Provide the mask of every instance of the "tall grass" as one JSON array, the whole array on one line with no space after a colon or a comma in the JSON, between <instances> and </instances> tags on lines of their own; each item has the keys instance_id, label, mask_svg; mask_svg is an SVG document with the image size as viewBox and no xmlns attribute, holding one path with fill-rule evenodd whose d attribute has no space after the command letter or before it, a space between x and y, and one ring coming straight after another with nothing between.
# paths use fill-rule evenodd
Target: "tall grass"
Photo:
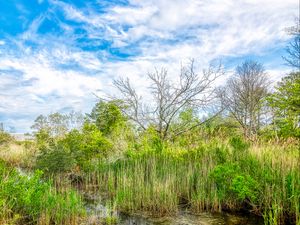
<instances>
[{"instance_id":1,"label":"tall grass","mask_svg":"<svg viewBox=\"0 0 300 225\"><path fill-rule=\"evenodd\" d=\"M119 210L129 212L145 211L157 216L176 214L180 206L186 207L195 213L206 211L219 212L224 210L235 211L241 210L264 217L265 224L282 224L286 223L295 224L300 224L299 202L300 196L300 173L297 158L297 149L286 151L284 149L271 146L254 146L250 147L239 139L232 138L228 143L213 142L203 143L194 149L181 149L176 146L166 146L159 151L150 148L139 151L128 151L126 158L111 162L101 162L90 176L96 178L101 191L107 194Z\"/></svg>"}]
</instances>

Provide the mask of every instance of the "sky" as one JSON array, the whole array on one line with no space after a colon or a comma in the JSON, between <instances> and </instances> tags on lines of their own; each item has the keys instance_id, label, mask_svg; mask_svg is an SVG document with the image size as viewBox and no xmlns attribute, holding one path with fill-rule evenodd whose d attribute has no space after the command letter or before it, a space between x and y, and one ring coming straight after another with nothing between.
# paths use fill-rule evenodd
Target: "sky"
<instances>
[{"instance_id":1,"label":"sky","mask_svg":"<svg viewBox=\"0 0 300 225\"><path fill-rule=\"evenodd\" d=\"M89 112L97 100L95 94L99 96L116 92L111 82L119 77L128 77L139 91L145 92L147 73L162 67L168 69L170 77L177 76L181 65L191 59L195 59L196 69L200 71L208 66L210 62L221 61L228 73L245 60L255 60L263 64L271 80L276 81L290 70L284 63L282 57L285 53L286 46L290 39L286 32L287 27L293 26L299 13L299 0L146 0L93 0L0 0L0 122L4 122L5 129L17 132L28 132L37 115L58 112L65 113L73 111Z\"/></svg>"}]
</instances>

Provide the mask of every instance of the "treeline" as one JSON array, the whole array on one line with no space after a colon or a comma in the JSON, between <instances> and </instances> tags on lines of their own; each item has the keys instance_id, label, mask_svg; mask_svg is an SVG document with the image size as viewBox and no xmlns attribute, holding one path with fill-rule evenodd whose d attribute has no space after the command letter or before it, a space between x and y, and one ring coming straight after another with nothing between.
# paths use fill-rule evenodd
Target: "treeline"
<instances>
[{"instance_id":1,"label":"treeline","mask_svg":"<svg viewBox=\"0 0 300 225\"><path fill-rule=\"evenodd\" d=\"M123 126L137 134L153 129L161 140L171 140L179 135L210 124L232 130L243 135L248 140L293 138L297 140L300 136L299 130L300 122L299 118L300 112L300 72L292 72L282 78L276 85L272 86L268 75L265 71L262 64L252 61L246 61L237 67L234 75L227 80L226 84L216 87L213 82L224 73L220 67L214 71L210 68L200 76L194 70L193 62L185 67L181 68L180 79L178 83L172 83L165 70L157 71L153 74L149 74L149 91L146 99L138 95L136 90L132 86L127 78L115 81L115 85L120 91L122 97L111 97L107 100L102 99L95 105L90 114L83 115L75 112L68 114L53 113L47 116L40 115L35 121L32 128L37 136L43 134L52 137L62 137L72 130L80 130L89 124L96 127L104 135L109 134Z\"/></svg>"},{"instance_id":2,"label":"treeline","mask_svg":"<svg viewBox=\"0 0 300 225\"><path fill-rule=\"evenodd\" d=\"M66 114L54 113L47 116L40 115L35 121L32 127L36 138L36 144L40 153L37 157L37 167L45 171L56 172L70 171L75 167L80 168L89 167L90 160L114 157L130 148L136 148L146 140L150 138L156 146L162 150L164 145L184 140L192 145L195 138L208 141L212 138L217 137L224 140L233 137L239 137L251 142L273 142L279 144L287 141L299 145L300 131L300 72L292 72L286 76L276 85L272 91L268 77L261 63L247 61L236 67L235 73L222 86L215 87L214 82L224 72L220 66L206 70L200 75L195 72L193 62L181 70L179 82L173 84L164 69L149 75L149 93L153 98L144 100L131 85L128 79L116 80L115 85L120 91L122 98L112 97L108 100L99 100L90 113L85 115L73 112ZM206 109L209 113L203 114Z\"/></svg>"}]
</instances>

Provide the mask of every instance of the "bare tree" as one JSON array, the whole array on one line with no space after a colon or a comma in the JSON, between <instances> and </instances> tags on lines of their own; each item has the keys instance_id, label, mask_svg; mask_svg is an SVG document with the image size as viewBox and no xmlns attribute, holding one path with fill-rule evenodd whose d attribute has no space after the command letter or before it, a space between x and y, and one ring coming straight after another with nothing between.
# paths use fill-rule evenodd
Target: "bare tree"
<instances>
[{"instance_id":1,"label":"bare tree","mask_svg":"<svg viewBox=\"0 0 300 225\"><path fill-rule=\"evenodd\" d=\"M287 65L288 65L297 69L300 71L300 17L296 19L296 25L287 29L288 34L292 36L293 37L292 39L289 43L286 50L288 54L288 56L282 58L286 61Z\"/></svg>"},{"instance_id":2,"label":"bare tree","mask_svg":"<svg viewBox=\"0 0 300 225\"><path fill-rule=\"evenodd\" d=\"M156 70L152 73L148 73L148 77L150 82L149 88L152 98L151 103L145 102L143 98L139 96L131 84L128 78L124 79L115 80L114 84L122 94L122 100L126 105L124 113L142 129L146 129L150 124L154 126L160 137L163 139L170 137L171 127L172 123L177 119L180 113L188 108L203 109L208 106L211 101L215 98L215 93L214 82L223 72L221 65L216 66L218 67L211 66L206 70L203 71L201 76L195 72L194 61L193 60L186 66L182 66L181 69L178 82L172 82L166 69ZM184 128L179 129L189 129L190 124L185 124ZM172 131L172 135L176 135L176 131Z\"/></svg>"},{"instance_id":3,"label":"bare tree","mask_svg":"<svg viewBox=\"0 0 300 225\"><path fill-rule=\"evenodd\" d=\"M246 137L252 137L259 131L262 121L262 111L264 103L264 100L267 95L267 88L269 84L267 77L262 64L252 61L246 61L237 67L235 74L228 80L225 86L220 90L219 95L224 106L229 112L239 123L242 127Z\"/></svg>"}]
</instances>

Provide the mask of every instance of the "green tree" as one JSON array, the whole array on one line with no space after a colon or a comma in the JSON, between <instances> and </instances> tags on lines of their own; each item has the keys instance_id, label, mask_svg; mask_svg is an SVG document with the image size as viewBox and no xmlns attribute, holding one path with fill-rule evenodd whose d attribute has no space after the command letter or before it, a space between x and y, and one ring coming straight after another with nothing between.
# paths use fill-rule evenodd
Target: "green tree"
<instances>
[{"instance_id":1,"label":"green tree","mask_svg":"<svg viewBox=\"0 0 300 225\"><path fill-rule=\"evenodd\" d=\"M112 131L118 127L119 127L123 126L126 120L125 116L123 115L119 105L117 101L110 101L106 102L102 101L99 101L93 108L91 113L87 115L89 121L95 124L102 133L106 135L111 133Z\"/></svg>"},{"instance_id":2,"label":"green tree","mask_svg":"<svg viewBox=\"0 0 300 225\"><path fill-rule=\"evenodd\" d=\"M97 127L95 124L85 123L81 131L75 130L70 131L66 136L65 139L61 140L72 155L75 159L78 165L82 167L87 165L90 160L97 159L101 159L107 157L110 150L111 150L112 146L110 142Z\"/></svg>"},{"instance_id":3,"label":"green tree","mask_svg":"<svg viewBox=\"0 0 300 225\"><path fill-rule=\"evenodd\" d=\"M40 133L49 133L50 136L55 137L60 137L66 134L66 133L68 129L68 123L67 119L68 119L67 115L65 115L57 112L55 113L49 114L48 116L40 115L35 119L34 123L31 127L34 131L37 136Z\"/></svg>"},{"instance_id":4,"label":"green tree","mask_svg":"<svg viewBox=\"0 0 300 225\"><path fill-rule=\"evenodd\" d=\"M52 136L61 137L65 135L67 133L68 129L68 115L63 114L56 112L57 113L53 113L48 116L48 121L51 128L51 132Z\"/></svg>"},{"instance_id":5,"label":"green tree","mask_svg":"<svg viewBox=\"0 0 300 225\"><path fill-rule=\"evenodd\" d=\"M278 135L285 137L300 137L300 72L292 72L287 76L283 78L276 88L276 90L273 94L269 96L268 101L274 112L274 119L273 124L274 122L275 129L279 130Z\"/></svg>"}]
</instances>

